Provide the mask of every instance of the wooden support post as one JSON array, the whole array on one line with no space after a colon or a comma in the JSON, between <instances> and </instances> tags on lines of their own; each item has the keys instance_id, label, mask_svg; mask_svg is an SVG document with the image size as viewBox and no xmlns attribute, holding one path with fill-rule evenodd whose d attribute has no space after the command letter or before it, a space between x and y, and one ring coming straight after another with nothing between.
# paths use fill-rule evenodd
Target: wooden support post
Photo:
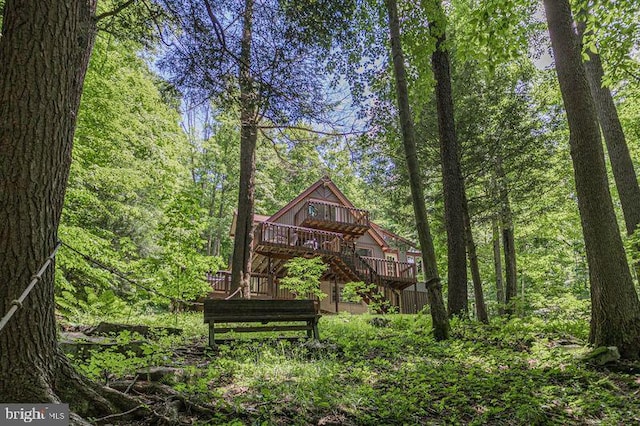
<instances>
[{"instance_id":1,"label":"wooden support post","mask_svg":"<svg viewBox=\"0 0 640 426\"><path fill-rule=\"evenodd\" d=\"M267 296L272 297L273 297L274 290L273 285L274 287L274 278L273 274L274 274L272 262L272 258L270 256L268 259L267 271L268 269L268 283Z\"/></svg>"},{"instance_id":2,"label":"wooden support post","mask_svg":"<svg viewBox=\"0 0 640 426\"><path fill-rule=\"evenodd\" d=\"M335 309L336 315L339 311L339 298L340 298L338 285L336 276L335 278L334 276L335 299Z\"/></svg>"}]
</instances>

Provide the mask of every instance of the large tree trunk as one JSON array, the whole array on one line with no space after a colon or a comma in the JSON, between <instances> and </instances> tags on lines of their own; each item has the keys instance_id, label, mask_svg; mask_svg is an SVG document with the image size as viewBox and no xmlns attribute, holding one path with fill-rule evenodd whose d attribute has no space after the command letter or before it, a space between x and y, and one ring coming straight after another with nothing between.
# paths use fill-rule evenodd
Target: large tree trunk
<instances>
[{"instance_id":1,"label":"large tree trunk","mask_svg":"<svg viewBox=\"0 0 640 426\"><path fill-rule=\"evenodd\" d=\"M254 5L254 0L245 0L245 6L242 42L239 67L241 126L240 169L239 194L233 256L232 261L232 268L231 291L242 290L235 295L241 297L250 297L251 252L252 247L255 185L255 156L257 137L256 96L250 67L251 59L253 11Z\"/></svg>"},{"instance_id":2,"label":"large tree trunk","mask_svg":"<svg viewBox=\"0 0 640 426\"><path fill-rule=\"evenodd\" d=\"M592 311L590 340L597 346L617 346L624 358L637 358L640 354L640 304L632 280L617 223L609 190L603 151L595 108L582 62L578 40L573 28L573 18L568 0L543 0L556 64L556 69L569 125L571 153L574 169L577 197L584 237L590 276Z\"/></svg>"},{"instance_id":3,"label":"large tree trunk","mask_svg":"<svg viewBox=\"0 0 640 426\"><path fill-rule=\"evenodd\" d=\"M604 72L600 56L588 50L589 61L583 62L592 97L595 103L595 107L606 145L617 190L619 195L626 227L627 235L632 235L640 221L640 188L626 141L624 133L610 89L601 85ZM587 25L583 22L577 24L579 39L582 39Z\"/></svg>"},{"instance_id":4,"label":"large tree trunk","mask_svg":"<svg viewBox=\"0 0 640 426\"><path fill-rule=\"evenodd\" d=\"M4 10L2 34L0 38L0 254L0 315L6 313L56 246L58 228L70 166L73 135L85 75L96 32L94 14L96 5L94 0L61 0L54 2L7 0ZM127 407L126 398L109 397L116 392L101 388L79 376L58 347L54 309L54 267L50 266L26 299L24 304L0 332L0 401L5 403L68 402L73 411L87 415L96 415L117 409L111 401L117 400Z\"/></svg>"},{"instance_id":5,"label":"large tree trunk","mask_svg":"<svg viewBox=\"0 0 640 426\"><path fill-rule=\"evenodd\" d=\"M497 194L499 198L500 209L502 241L504 253L505 287L504 299L505 307L505 312L508 314L514 313L513 304L517 296L517 264L515 246L514 229L511 209L510 205L507 178L502 165L502 158L498 155L496 159L495 169L497 186Z\"/></svg>"},{"instance_id":6,"label":"large tree trunk","mask_svg":"<svg viewBox=\"0 0 640 426\"><path fill-rule=\"evenodd\" d=\"M471 272L473 284L476 309L476 315L478 320L484 323L488 323L489 320L484 297L476 247L471 226L471 223L468 210L468 203L465 195L463 202L463 208L466 236L465 240L466 242L469 265Z\"/></svg>"},{"instance_id":7,"label":"large tree trunk","mask_svg":"<svg viewBox=\"0 0 640 426\"><path fill-rule=\"evenodd\" d=\"M448 52L445 48L446 36L445 28L446 20L439 1L435 1L437 18L430 23L431 32L436 38L436 46L432 56L432 68L436 82L435 89L437 109L444 197L445 219L447 233L448 263L448 310L449 316L468 316L467 270L466 265L465 232L463 213L464 184L460 166L458 142L455 129L450 70L450 61Z\"/></svg>"},{"instance_id":8,"label":"large tree trunk","mask_svg":"<svg viewBox=\"0 0 640 426\"><path fill-rule=\"evenodd\" d=\"M505 300L504 291L503 272L501 256L500 229L497 217L492 218L492 239L494 263L496 291L496 296L498 304L498 311L500 315L504 314L504 306Z\"/></svg>"},{"instance_id":9,"label":"large tree trunk","mask_svg":"<svg viewBox=\"0 0 640 426\"><path fill-rule=\"evenodd\" d=\"M435 251L429 225L417 156L415 131L409 103L407 79L400 39L400 30L396 0L386 0L388 12L391 44L391 52L393 59L399 114L412 198L417 229L421 248L427 293L432 317L434 336L438 341L448 338L449 332L449 323L442 295L441 282L437 267Z\"/></svg>"}]
</instances>

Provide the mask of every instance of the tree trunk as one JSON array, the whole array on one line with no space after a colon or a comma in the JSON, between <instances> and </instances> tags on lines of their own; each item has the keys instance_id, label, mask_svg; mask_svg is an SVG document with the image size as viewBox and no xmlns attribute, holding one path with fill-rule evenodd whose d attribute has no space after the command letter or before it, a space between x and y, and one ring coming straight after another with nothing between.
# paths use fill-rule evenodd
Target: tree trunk
<instances>
[{"instance_id":1,"label":"tree trunk","mask_svg":"<svg viewBox=\"0 0 640 426\"><path fill-rule=\"evenodd\" d=\"M617 346L622 356L626 358L637 358L640 354L640 304L632 280L617 223L609 190L606 170L596 111L582 63L578 40L573 28L573 18L568 0L543 0L556 64L557 73L570 130L570 143L579 208L584 237L590 276L592 311L590 341L597 346Z\"/></svg>"},{"instance_id":2,"label":"tree trunk","mask_svg":"<svg viewBox=\"0 0 640 426\"><path fill-rule=\"evenodd\" d=\"M0 254L0 316L6 313L56 246L58 228L70 166L73 137L84 79L96 32L94 16L96 1L62 0L53 2L7 0L4 9L2 35L0 39ZM125 396L98 386L79 376L57 345L54 296L54 266L51 265L0 334L0 400L4 403L69 402L72 411L86 415L99 415L128 405Z\"/></svg>"},{"instance_id":3,"label":"tree trunk","mask_svg":"<svg viewBox=\"0 0 640 426\"><path fill-rule=\"evenodd\" d=\"M505 313L510 314L514 313L513 304L517 296L517 270L514 231L512 216L510 205L507 179L502 164L502 159L499 154L496 158L495 170L500 209L502 240L504 254L505 284Z\"/></svg>"},{"instance_id":4,"label":"tree trunk","mask_svg":"<svg viewBox=\"0 0 640 426\"><path fill-rule=\"evenodd\" d=\"M222 219L224 216L225 198L227 190L228 185L226 181L227 177L226 175L223 175L221 191L220 198L220 202L217 217L216 232L213 247L213 256L220 256L221 252L221 245L223 230L221 223Z\"/></svg>"},{"instance_id":5,"label":"tree trunk","mask_svg":"<svg viewBox=\"0 0 640 426\"><path fill-rule=\"evenodd\" d=\"M214 229L211 224L211 220L214 216L215 212L215 206L217 191L217 185L212 185L212 188L210 188L209 202L208 215L207 214L209 224L207 228L206 235L207 235L206 240L206 256L212 256L213 248L213 243Z\"/></svg>"},{"instance_id":6,"label":"tree trunk","mask_svg":"<svg viewBox=\"0 0 640 426\"><path fill-rule=\"evenodd\" d=\"M444 197L445 219L447 233L448 275L448 310L449 316L468 316L467 270L466 265L465 232L463 213L464 184L460 168L459 151L455 128L451 83L449 54L445 48L446 36L445 28L446 20L440 1L435 1L437 18L432 20L430 24L431 33L436 37L436 46L432 56L432 68L436 82L435 89L437 109Z\"/></svg>"},{"instance_id":7,"label":"tree trunk","mask_svg":"<svg viewBox=\"0 0 640 426\"><path fill-rule=\"evenodd\" d=\"M245 0L245 6L243 32L239 67L241 126L240 169L239 194L232 266L231 292L241 289L235 296L239 297L250 297L251 251L252 247L255 185L255 156L257 137L256 96L250 66L251 61L252 31L254 0Z\"/></svg>"},{"instance_id":8,"label":"tree trunk","mask_svg":"<svg viewBox=\"0 0 640 426\"><path fill-rule=\"evenodd\" d=\"M485 303L479 266L475 242L473 236L470 219L468 211L468 203L465 195L463 202L463 210L465 225L467 251L473 284L477 319L484 323L488 323L489 321Z\"/></svg>"},{"instance_id":9,"label":"tree trunk","mask_svg":"<svg viewBox=\"0 0 640 426\"><path fill-rule=\"evenodd\" d=\"M434 336L437 340L447 339L449 334L449 323L442 295L441 282L437 267L435 251L429 225L417 156L415 132L409 101L405 65L400 39L400 30L396 0L386 0L389 18L391 49L393 60L398 105L402 135L416 223L422 254L426 288L432 317Z\"/></svg>"},{"instance_id":10,"label":"tree trunk","mask_svg":"<svg viewBox=\"0 0 640 426\"><path fill-rule=\"evenodd\" d=\"M496 296L498 304L498 311L500 315L504 314L504 307L505 299L504 292L503 273L501 255L500 232L498 219L495 216L492 220L492 239L493 247L494 267L496 279Z\"/></svg>"},{"instance_id":11,"label":"tree trunk","mask_svg":"<svg viewBox=\"0 0 640 426\"><path fill-rule=\"evenodd\" d=\"M583 62L592 97L595 103L595 107L606 145L617 190L619 195L626 227L627 235L632 235L640 221L640 188L629 151L624 133L610 89L601 85L604 72L599 54L588 51L589 61ZM579 39L582 39L587 25L583 22L577 24Z\"/></svg>"}]
</instances>

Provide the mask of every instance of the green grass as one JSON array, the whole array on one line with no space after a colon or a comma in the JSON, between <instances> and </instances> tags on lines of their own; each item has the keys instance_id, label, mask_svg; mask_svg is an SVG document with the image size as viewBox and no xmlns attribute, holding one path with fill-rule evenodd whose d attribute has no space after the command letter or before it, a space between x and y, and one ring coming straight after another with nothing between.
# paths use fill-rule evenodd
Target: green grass
<instances>
[{"instance_id":1,"label":"green grass","mask_svg":"<svg viewBox=\"0 0 640 426\"><path fill-rule=\"evenodd\" d=\"M565 350L556 343L566 339L585 343L589 325L581 318L574 320L555 318L545 322L538 318L495 320L488 326L466 321L453 321L451 340L436 343L429 333L431 323L427 316L389 315L389 327L374 327L369 322L371 316L340 315L322 318L320 323L321 343L268 340L246 341L223 345L199 358L172 359L168 354L174 347L197 342L202 346L206 330L199 314L185 314L181 316L136 318L140 323L185 327L186 336L153 343L149 355L155 363L162 361L184 366L185 374L173 387L193 399L220 407L221 417L203 420L203 424L307 425L332 420L336 424L369 425L472 424L522 425L549 424L640 424L640 379L636 376L610 372L585 365L577 357L587 349ZM77 362L84 372L91 360ZM139 363L151 363L150 359L141 359ZM92 365L93 371L100 371L100 366ZM127 365L120 359L117 365Z\"/></svg>"}]
</instances>

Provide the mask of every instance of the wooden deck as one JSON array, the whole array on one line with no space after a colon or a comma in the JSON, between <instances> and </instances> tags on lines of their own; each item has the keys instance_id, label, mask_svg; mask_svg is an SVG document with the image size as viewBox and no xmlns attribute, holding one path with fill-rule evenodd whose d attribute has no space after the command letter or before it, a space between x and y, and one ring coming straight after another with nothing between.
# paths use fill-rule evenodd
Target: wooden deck
<instances>
[{"instance_id":1,"label":"wooden deck","mask_svg":"<svg viewBox=\"0 0 640 426\"><path fill-rule=\"evenodd\" d=\"M345 234L349 236L360 236L365 234L370 228L369 212L365 210L354 208L313 200L306 200L301 208L296 213L294 219L295 224L302 227L318 229Z\"/></svg>"},{"instance_id":2,"label":"wooden deck","mask_svg":"<svg viewBox=\"0 0 640 426\"><path fill-rule=\"evenodd\" d=\"M259 224L256 228L254 236L254 252L272 255L283 255L286 257L326 255L335 255L340 253L344 244L340 233L338 233L302 227L263 222Z\"/></svg>"}]
</instances>

